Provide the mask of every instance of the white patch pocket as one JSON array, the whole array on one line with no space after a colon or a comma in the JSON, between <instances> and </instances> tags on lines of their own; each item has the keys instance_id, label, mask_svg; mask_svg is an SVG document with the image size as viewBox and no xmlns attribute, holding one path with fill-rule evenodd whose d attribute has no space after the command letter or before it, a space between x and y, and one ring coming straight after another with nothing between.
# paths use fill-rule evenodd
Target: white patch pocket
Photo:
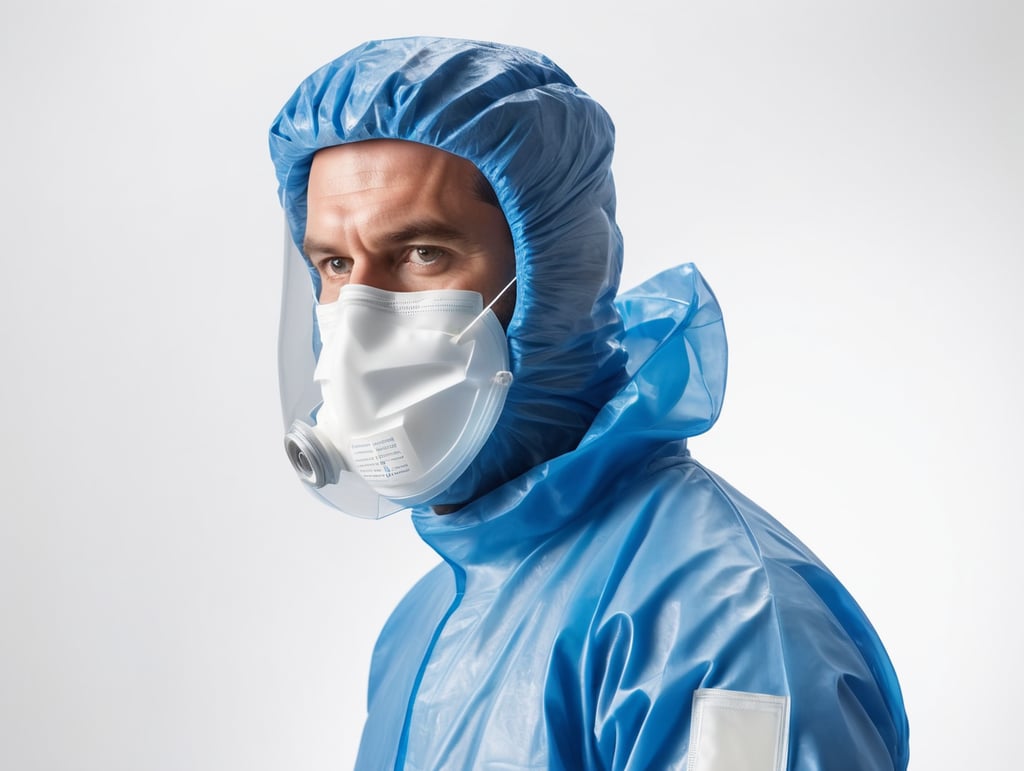
<instances>
[{"instance_id":1,"label":"white patch pocket","mask_svg":"<svg viewBox=\"0 0 1024 771\"><path fill-rule=\"evenodd\" d=\"M719 689L699 689L694 692L687 771L785 771L788 761L789 697Z\"/></svg>"}]
</instances>

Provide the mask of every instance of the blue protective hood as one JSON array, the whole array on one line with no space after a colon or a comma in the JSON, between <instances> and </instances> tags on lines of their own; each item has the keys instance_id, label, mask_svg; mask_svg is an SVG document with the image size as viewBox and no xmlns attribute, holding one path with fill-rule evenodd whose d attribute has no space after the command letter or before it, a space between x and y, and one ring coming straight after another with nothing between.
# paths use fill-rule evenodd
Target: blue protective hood
<instances>
[{"instance_id":1,"label":"blue protective hood","mask_svg":"<svg viewBox=\"0 0 1024 771\"><path fill-rule=\"evenodd\" d=\"M622 318L614 303L621 268L622 240L614 220L615 196L611 170L614 128L606 112L549 59L532 51L496 44L438 38L407 38L366 43L324 66L304 81L279 114L271 130L270 145L279 183L279 192L293 240L299 247L305 231L306 190L313 154L323 147L377 138L403 139L436 147L473 162L493 186L511 230L516 251L517 305L507 333L514 382L497 426L476 460L437 503L470 501L531 468L576 447L602 408L620 391L628 378ZM716 418L721 392L708 399L701 416L687 422L706 428ZM656 401L667 414L679 410L667 393ZM616 410L624 410L631 398L629 389L615 398ZM629 388L652 388L640 379Z\"/></svg>"}]
</instances>

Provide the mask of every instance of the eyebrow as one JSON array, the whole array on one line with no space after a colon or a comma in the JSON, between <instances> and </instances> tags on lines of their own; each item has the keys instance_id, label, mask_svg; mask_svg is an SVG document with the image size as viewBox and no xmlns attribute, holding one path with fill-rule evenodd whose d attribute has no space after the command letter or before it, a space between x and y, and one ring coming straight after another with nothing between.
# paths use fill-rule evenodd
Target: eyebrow
<instances>
[{"instance_id":1,"label":"eyebrow","mask_svg":"<svg viewBox=\"0 0 1024 771\"><path fill-rule=\"evenodd\" d=\"M400 229L386 234L384 240L393 243L402 243L420 240L424 238L450 242L466 241L467 237L462 231L446 223L437 220L427 219L411 221Z\"/></svg>"},{"instance_id":2,"label":"eyebrow","mask_svg":"<svg viewBox=\"0 0 1024 771\"><path fill-rule=\"evenodd\" d=\"M303 255L307 256L314 254L328 254L335 251L334 247L328 243L309 238L304 238L302 245L302 251Z\"/></svg>"},{"instance_id":3,"label":"eyebrow","mask_svg":"<svg viewBox=\"0 0 1024 771\"><path fill-rule=\"evenodd\" d=\"M439 220L423 219L413 221L406 224L400 229L386 233L382 240L391 244L401 244L426 239L434 240L451 243L456 242L465 242L469 240L464 232ZM330 254L336 252L336 246L328 242L306 237L303 242L302 247L304 255L319 254Z\"/></svg>"}]
</instances>

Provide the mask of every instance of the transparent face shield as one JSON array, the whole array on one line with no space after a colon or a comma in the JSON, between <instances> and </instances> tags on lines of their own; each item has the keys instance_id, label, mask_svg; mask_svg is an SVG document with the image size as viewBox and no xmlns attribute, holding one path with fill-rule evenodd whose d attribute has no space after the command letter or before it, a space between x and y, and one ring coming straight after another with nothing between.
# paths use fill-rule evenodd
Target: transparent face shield
<instances>
[{"instance_id":1,"label":"transparent face shield","mask_svg":"<svg viewBox=\"0 0 1024 771\"><path fill-rule=\"evenodd\" d=\"M357 285L343 287L337 302L317 305L308 264L286 234L282 305L279 335L279 371L286 453L301 480L327 503L348 514L374 520L426 501L441 493L468 467L494 428L511 382L506 339L501 325L476 292L457 290L395 293Z\"/></svg>"}]
</instances>

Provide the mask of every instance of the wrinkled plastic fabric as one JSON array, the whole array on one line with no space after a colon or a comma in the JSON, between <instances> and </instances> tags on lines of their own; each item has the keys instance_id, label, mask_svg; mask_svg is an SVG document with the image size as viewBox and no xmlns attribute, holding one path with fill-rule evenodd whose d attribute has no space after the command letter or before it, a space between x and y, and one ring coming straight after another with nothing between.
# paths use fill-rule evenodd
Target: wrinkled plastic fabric
<instances>
[{"instance_id":1,"label":"wrinkled plastic fabric","mask_svg":"<svg viewBox=\"0 0 1024 771\"><path fill-rule=\"evenodd\" d=\"M547 59L518 48L419 38L366 44L310 77L275 122L271 142L292 235L299 242L304 224L304 182L313 148L380 135L422 141L471 159L491 181L513 230L519 280L516 312L507 332L516 382L496 431L458 487L471 503L449 516L415 509L412 522L444 561L407 595L382 630L373 658L367 718L357 764L359 769L656 769L686 766L693 694L699 688L770 694L789 699L789 770L906 769L909 730L895 673L873 627L837 579L784 526L689 456L685 440L710 428L721 408L726 376L726 341L719 304L693 265L667 271L615 301L621 253L610 173L612 127L605 114Z\"/></svg>"},{"instance_id":2,"label":"wrinkled plastic fabric","mask_svg":"<svg viewBox=\"0 0 1024 771\"><path fill-rule=\"evenodd\" d=\"M368 715L357 768L445 768L646 769L678 768L685 764L690 738L691 697L699 687L785 696L790 700L789 770L905 769L908 762L908 728L896 675L871 624L841 584L802 543L763 510L689 456L684 438L707 429L718 413L725 386L726 346L720 311L711 291L691 265L664 273L621 297L631 380L603 409L576 451L548 461L451 516L414 512L415 527L446 561L421 581L395 611L380 636L372 665Z\"/></svg>"}]
</instances>

